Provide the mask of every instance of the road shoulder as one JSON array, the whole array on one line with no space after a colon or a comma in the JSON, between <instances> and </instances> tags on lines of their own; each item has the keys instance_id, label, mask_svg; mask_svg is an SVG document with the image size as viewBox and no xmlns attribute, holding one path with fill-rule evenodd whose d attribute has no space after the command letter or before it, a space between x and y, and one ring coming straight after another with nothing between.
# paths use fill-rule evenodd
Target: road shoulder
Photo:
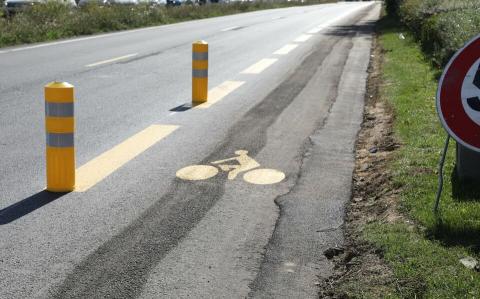
<instances>
[{"instance_id":1,"label":"road shoulder","mask_svg":"<svg viewBox=\"0 0 480 299\"><path fill-rule=\"evenodd\" d=\"M383 53L378 43L378 37L376 34L372 46L372 58L370 62L366 96L362 127L359 133L355 153L356 158L353 179L353 196L347 207L345 226L345 245L338 247L333 247L328 250L330 259L335 265L333 275L321 282L320 298L344 298L356 293L361 289L369 292L379 298L384 294L388 293L393 283L393 272L381 257L377 248L363 239L361 228L369 222L382 217L397 218L394 205L397 199L397 190L390 190L388 187L391 176L386 172L387 164L392 158L393 151L398 146L392 135L393 114L389 105L379 97L379 88L381 80ZM369 200L374 195L376 202L373 206ZM379 190L386 190L384 196L378 193Z\"/></svg>"}]
</instances>

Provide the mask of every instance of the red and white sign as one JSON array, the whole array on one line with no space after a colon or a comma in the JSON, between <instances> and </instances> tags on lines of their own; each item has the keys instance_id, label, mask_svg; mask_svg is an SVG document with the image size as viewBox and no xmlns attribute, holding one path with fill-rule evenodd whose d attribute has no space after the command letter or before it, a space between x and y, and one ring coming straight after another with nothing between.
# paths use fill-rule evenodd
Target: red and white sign
<instances>
[{"instance_id":1,"label":"red and white sign","mask_svg":"<svg viewBox=\"0 0 480 299\"><path fill-rule=\"evenodd\" d=\"M480 35L478 35L457 52L450 61L442 74L437 93L437 111L443 126L452 137L458 142L468 148L480 152Z\"/></svg>"}]
</instances>

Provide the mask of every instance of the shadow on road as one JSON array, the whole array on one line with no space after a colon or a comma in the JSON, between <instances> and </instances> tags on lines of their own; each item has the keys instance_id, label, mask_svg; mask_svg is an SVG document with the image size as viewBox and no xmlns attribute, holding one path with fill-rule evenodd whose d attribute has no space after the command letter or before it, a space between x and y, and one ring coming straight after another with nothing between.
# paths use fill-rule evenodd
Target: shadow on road
<instances>
[{"instance_id":1,"label":"shadow on road","mask_svg":"<svg viewBox=\"0 0 480 299\"><path fill-rule=\"evenodd\" d=\"M175 107L169 110L169 111L174 112L183 112L191 109L192 107L192 105L190 104L182 104L182 105Z\"/></svg>"},{"instance_id":2,"label":"shadow on road","mask_svg":"<svg viewBox=\"0 0 480 299\"><path fill-rule=\"evenodd\" d=\"M0 211L0 225L4 225L12 222L32 212L53 201L68 193L52 193L44 190L23 200L1 210Z\"/></svg>"},{"instance_id":3,"label":"shadow on road","mask_svg":"<svg viewBox=\"0 0 480 299\"><path fill-rule=\"evenodd\" d=\"M324 33L325 35L345 37L348 36L356 35L360 36L364 35L366 36L370 36L374 30L376 23L375 21L367 21L359 24L351 25L344 25L332 26L331 29L325 31Z\"/></svg>"}]
</instances>

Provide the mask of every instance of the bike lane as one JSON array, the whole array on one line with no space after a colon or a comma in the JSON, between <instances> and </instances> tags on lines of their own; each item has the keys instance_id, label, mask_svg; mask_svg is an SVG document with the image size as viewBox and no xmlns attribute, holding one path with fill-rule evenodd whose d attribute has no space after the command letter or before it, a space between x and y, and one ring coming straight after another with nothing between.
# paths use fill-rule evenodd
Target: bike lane
<instances>
[{"instance_id":1,"label":"bike lane","mask_svg":"<svg viewBox=\"0 0 480 299\"><path fill-rule=\"evenodd\" d=\"M265 132L264 139L254 134L249 144L254 147L262 140L266 143L257 153L249 152L261 166L285 172L286 178L280 183L268 185L258 185L249 183L242 179L242 173L236 179L226 182L223 196L201 221L174 250L169 253L153 270L142 293L141 298L152 298L160 296L182 298L246 298L251 290L251 283L255 280L264 257L265 249L276 227L278 219L283 216L276 202L278 198L290 193L299 180L303 157L310 144L309 136L326 121L331 107L337 95L337 87L345 61L352 45L350 41L344 40L330 50L337 55L328 55L323 61L317 51L304 64L304 71L310 67L314 74L306 72L295 78L290 78L289 83L268 96L261 105L268 107L280 99L292 87L291 83L303 81L300 77L308 78L308 83ZM261 119L260 115L265 115L258 111L258 117L244 119L246 125L252 119ZM342 218L342 213L331 216ZM240 146L238 138L234 143ZM320 191L311 186L314 192Z\"/></svg>"},{"instance_id":2,"label":"bike lane","mask_svg":"<svg viewBox=\"0 0 480 299\"><path fill-rule=\"evenodd\" d=\"M326 248L342 244L343 207L350 195L354 156L353 151L357 131L360 127L371 41L371 20L377 20L379 9L378 5L359 26L365 30L359 34L355 26L337 33L347 37L333 47L329 55L322 61L317 60L321 55L315 53L304 62L304 66L308 65L317 67L302 90L282 112L275 121L266 131L265 144L258 153L252 155L261 167L276 169L286 173L286 179L278 184L266 185L253 185L239 178L225 183L224 195L177 247L153 269L140 298L151 298L161 296L183 298L193 297L198 298L318 298L318 280L329 275L332 266L323 253ZM301 80L298 72L285 84L267 97L264 101L265 106L272 105Z\"/></svg>"}]
</instances>

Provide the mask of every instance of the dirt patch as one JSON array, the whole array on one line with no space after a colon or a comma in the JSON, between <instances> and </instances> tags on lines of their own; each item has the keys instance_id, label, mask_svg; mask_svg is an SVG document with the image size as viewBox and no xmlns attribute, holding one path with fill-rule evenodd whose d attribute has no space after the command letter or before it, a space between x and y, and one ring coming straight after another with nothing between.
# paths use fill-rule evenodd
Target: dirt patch
<instances>
[{"instance_id":1,"label":"dirt patch","mask_svg":"<svg viewBox=\"0 0 480 299\"><path fill-rule=\"evenodd\" d=\"M346 243L344 248L332 248L326 251L325 255L335 263L335 274L323 282L319 298L355 298L360 294L368 293L370 297L382 298L399 282L395 280L392 271L382 258L382 252L362 239L362 229L366 224L374 221L393 222L400 220L406 220L397 211L399 190L392 187L391 176L386 166L392 158L393 151L399 147L393 136L392 128L393 120L393 114L389 106L379 93L379 88L382 83L381 75L382 71L383 51L379 45L377 37L374 38L367 88L364 121L356 144L356 164L353 179L354 186L353 197L347 207L345 230L345 237Z\"/></svg>"}]
</instances>

